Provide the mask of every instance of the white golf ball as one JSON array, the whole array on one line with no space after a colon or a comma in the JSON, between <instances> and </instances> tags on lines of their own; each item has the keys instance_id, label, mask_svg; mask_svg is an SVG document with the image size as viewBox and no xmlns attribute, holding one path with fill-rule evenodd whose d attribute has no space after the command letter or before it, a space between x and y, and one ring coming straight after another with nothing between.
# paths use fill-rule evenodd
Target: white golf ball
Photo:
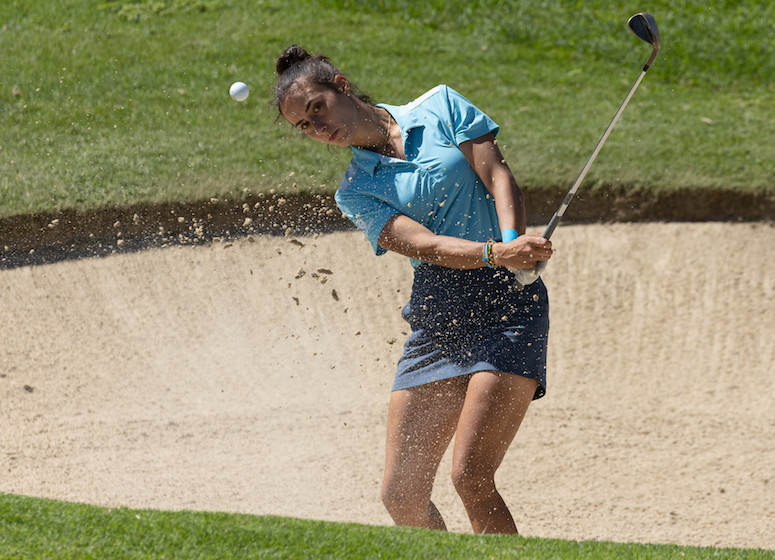
<instances>
[{"instance_id":1,"label":"white golf ball","mask_svg":"<svg viewBox=\"0 0 775 560\"><path fill-rule=\"evenodd\" d=\"M230 96L236 101L241 102L247 99L249 95L249 88L245 83L241 82L236 82L230 86L229 92Z\"/></svg>"}]
</instances>

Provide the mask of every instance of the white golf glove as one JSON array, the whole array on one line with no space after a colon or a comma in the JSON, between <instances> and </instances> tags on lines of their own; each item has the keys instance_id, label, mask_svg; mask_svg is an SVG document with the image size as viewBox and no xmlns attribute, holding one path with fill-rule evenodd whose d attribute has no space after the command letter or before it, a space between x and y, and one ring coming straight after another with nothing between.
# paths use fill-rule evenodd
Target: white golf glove
<instances>
[{"instance_id":1,"label":"white golf glove","mask_svg":"<svg viewBox=\"0 0 775 560\"><path fill-rule=\"evenodd\" d=\"M534 269L519 269L509 268L516 275L516 280L521 288L534 282L538 279L545 268L546 268L547 261L541 261Z\"/></svg>"}]
</instances>

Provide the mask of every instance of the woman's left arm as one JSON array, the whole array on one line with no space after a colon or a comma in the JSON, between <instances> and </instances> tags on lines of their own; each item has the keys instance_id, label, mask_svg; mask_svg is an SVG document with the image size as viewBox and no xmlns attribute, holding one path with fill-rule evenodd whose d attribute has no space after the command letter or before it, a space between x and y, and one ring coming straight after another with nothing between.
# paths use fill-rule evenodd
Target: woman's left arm
<instances>
[{"instance_id":1,"label":"woman's left arm","mask_svg":"<svg viewBox=\"0 0 775 560\"><path fill-rule=\"evenodd\" d=\"M493 133L489 133L478 138L461 143L459 147L469 163L495 200L496 210L501 230L512 229L522 236L526 230L526 214L523 195L497 144Z\"/></svg>"},{"instance_id":2,"label":"woman's left arm","mask_svg":"<svg viewBox=\"0 0 775 560\"><path fill-rule=\"evenodd\" d=\"M531 259L541 254L537 261L548 260L552 252L552 242L538 235L526 235L526 213L523 195L497 144L493 133L488 133L478 138L461 143L459 147L469 163L495 200L496 211L501 231L513 228L519 236L515 239L507 239L503 242L494 244L492 250L495 262L513 268L534 269L538 262Z\"/></svg>"}]
</instances>

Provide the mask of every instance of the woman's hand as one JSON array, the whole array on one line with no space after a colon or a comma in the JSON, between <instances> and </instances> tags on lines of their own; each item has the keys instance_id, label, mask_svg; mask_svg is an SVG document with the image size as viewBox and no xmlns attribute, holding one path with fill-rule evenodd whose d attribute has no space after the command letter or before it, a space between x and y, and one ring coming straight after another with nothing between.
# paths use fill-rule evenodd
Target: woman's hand
<instances>
[{"instance_id":1,"label":"woman's hand","mask_svg":"<svg viewBox=\"0 0 775 560\"><path fill-rule=\"evenodd\" d=\"M526 234L520 236L516 239L507 243L495 243L492 248L495 265L504 266L514 269L522 269L527 270L534 269L541 262L548 261L553 252L551 241L543 238L539 235L531 234Z\"/></svg>"}]
</instances>

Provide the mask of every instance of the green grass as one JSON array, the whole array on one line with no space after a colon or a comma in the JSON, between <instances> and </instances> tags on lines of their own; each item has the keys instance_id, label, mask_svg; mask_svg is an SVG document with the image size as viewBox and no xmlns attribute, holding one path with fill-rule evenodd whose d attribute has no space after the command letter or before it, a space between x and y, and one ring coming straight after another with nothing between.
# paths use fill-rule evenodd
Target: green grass
<instances>
[{"instance_id":1,"label":"green grass","mask_svg":"<svg viewBox=\"0 0 775 560\"><path fill-rule=\"evenodd\" d=\"M211 558L221 560L232 558L293 559L455 559L601 559L742 559L761 560L775 558L775 552L758 550L720 549L648 544L622 544L606 542L579 542L550 539L441 533L415 529L378 527L354 524L342 524L274 517L202 512L166 512L151 510L112 509L4 494L0 495L0 558L58 558L105 559L174 558L178 560Z\"/></svg>"},{"instance_id":2,"label":"green grass","mask_svg":"<svg viewBox=\"0 0 775 560\"><path fill-rule=\"evenodd\" d=\"M403 103L442 81L464 93L503 126L499 142L524 189L568 188L651 51L625 28L626 18L643 7L638 3L459 0L412 1L408 0L301 0L290 5L282 0L36 0L7 0L0 4L0 50L3 54L3 74L0 83L0 216L55 210L242 197L245 192L333 192L350 154L301 139L286 126L273 124L277 111L267 107L272 97L274 59L293 41L328 54L352 79L379 101ZM648 4L662 31L664 48L587 177L587 188L619 187L660 190L701 188L775 193L771 146L775 145L774 60L775 38L770 29L775 7L768 2L674 2L659 0ZM251 85L251 97L240 105L227 98L228 86L239 78Z\"/></svg>"}]
</instances>

